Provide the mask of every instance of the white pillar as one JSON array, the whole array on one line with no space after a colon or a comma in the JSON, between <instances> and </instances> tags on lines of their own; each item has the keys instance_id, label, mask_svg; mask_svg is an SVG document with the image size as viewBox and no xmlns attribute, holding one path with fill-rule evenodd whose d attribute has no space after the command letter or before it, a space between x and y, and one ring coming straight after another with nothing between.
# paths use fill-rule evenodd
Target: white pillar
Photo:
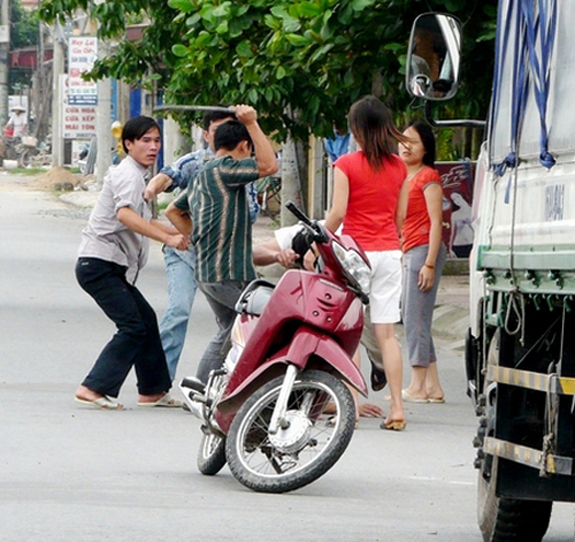
<instances>
[{"instance_id":1,"label":"white pillar","mask_svg":"<svg viewBox=\"0 0 575 542\"><path fill-rule=\"evenodd\" d=\"M65 60L64 55L63 32L59 31L59 23L53 29L53 71L52 94L52 162L54 166L62 166L64 162L63 118L62 89L62 76L64 74Z\"/></svg>"},{"instance_id":2,"label":"white pillar","mask_svg":"<svg viewBox=\"0 0 575 542\"><path fill-rule=\"evenodd\" d=\"M1 0L0 13L1 18L0 31L0 126L4 126L8 119L8 108L9 86L8 82L9 66L10 20L9 0Z\"/></svg>"},{"instance_id":3,"label":"white pillar","mask_svg":"<svg viewBox=\"0 0 575 542\"><path fill-rule=\"evenodd\" d=\"M164 162L166 165L172 163L185 153L189 152L190 149L186 148L186 141L182 134L178 123L170 116L164 120L163 126L164 156Z\"/></svg>"},{"instance_id":4,"label":"white pillar","mask_svg":"<svg viewBox=\"0 0 575 542\"><path fill-rule=\"evenodd\" d=\"M98 149L96 163L96 175L97 181L101 186L105 175L112 162L112 150L116 143L111 132L111 82L109 78L107 79L99 80L97 84L98 100L96 122L96 129ZM98 57L101 58L105 57L107 50L107 45L101 40L98 41Z\"/></svg>"}]
</instances>

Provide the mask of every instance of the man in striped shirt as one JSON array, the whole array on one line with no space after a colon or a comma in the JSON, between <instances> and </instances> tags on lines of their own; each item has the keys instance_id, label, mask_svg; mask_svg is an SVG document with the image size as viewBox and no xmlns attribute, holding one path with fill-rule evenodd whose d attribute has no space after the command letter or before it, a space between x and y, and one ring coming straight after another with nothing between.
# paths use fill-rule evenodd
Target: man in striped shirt
<instances>
[{"instance_id":1,"label":"man in striped shirt","mask_svg":"<svg viewBox=\"0 0 575 542\"><path fill-rule=\"evenodd\" d=\"M192 186L168 207L166 215L182 233L189 234L196 249L197 259L196 276L199 288L205 295L218 323L219 330L206 349L199 364L197 378L206 384L209 372L222 366L226 353L223 348L232 326L235 316L234 306L247 283L256 277L252 261L251 225L248 212L245 185L259 178L273 175L278 168L274 150L258 124L256 110L249 105L239 105L234 108L238 121L231 120L218 126L214 137L215 159L205 164L200 170Z\"/></svg>"}]
</instances>

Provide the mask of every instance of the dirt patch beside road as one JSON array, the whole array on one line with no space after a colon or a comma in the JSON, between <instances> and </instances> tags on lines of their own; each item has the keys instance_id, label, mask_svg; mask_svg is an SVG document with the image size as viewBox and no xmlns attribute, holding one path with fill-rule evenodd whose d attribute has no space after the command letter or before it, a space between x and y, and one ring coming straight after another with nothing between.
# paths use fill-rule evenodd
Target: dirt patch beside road
<instances>
[{"instance_id":1,"label":"dirt patch beside road","mask_svg":"<svg viewBox=\"0 0 575 542\"><path fill-rule=\"evenodd\" d=\"M52 191L71 191L80 185L92 180L93 176L85 176L78 174L74 174L65 168L56 166L44 173L35 175L17 174L9 172L0 173L0 190L4 190L25 189L29 190Z\"/></svg>"},{"instance_id":2,"label":"dirt patch beside road","mask_svg":"<svg viewBox=\"0 0 575 542\"><path fill-rule=\"evenodd\" d=\"M59 166L55 166L47 172L39 176L32 182L30 186L37 189L48 190L72 190L83 182L83 176L73 174L68 170Z\"/></svg>"}]
</instances>

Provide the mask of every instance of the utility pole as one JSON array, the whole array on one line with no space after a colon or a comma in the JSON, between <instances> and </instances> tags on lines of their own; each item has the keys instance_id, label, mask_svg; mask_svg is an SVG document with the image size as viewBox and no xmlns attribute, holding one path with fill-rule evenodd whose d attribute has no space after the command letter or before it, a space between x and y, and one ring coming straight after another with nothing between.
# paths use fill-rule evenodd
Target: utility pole
<instances>
[{"instance_id":1,"label":"utility pole","mask_svg":"<svg viewBox=\"0 0 575 542\"><path fill-rule=\"evenodd\" d=\"M64 145L62 115L62 76L65 72L64 34L59 23L54 26L53 48L54 46L53 59L52 101L52 162L53 166L63 166L64 160Z\"/></svg>"},{"instance_id":2,"label":"utility pole","mask_svg":"<svg viewBox=\"0 0 575 542\"><path fill-rule=\"evenodd\" d=\"M8 78L9 70L10 33L10 11L9 0L1 0L0 11L0 74L0 125L4 125L8 119L8 108L9 86Z\"/></svg>"},{"instance_id":3,"label":"utility pole","mask_svg":"<svg viewBox=\"0 0 575 542\"><path fill-rule=\"evenodd\" d=\"M112 149L116 143L111 132L111 82L108 77L107 79L99 80L97 84L98 102L96 120L96 130L98 145L98 149L96 163L96 170L97 180L100 185L103 183L104 177L108 169L112 164ZM107 44L104 40L98 39L98 58L105 58L108 50Z\"/></svg>"}]
</instances>

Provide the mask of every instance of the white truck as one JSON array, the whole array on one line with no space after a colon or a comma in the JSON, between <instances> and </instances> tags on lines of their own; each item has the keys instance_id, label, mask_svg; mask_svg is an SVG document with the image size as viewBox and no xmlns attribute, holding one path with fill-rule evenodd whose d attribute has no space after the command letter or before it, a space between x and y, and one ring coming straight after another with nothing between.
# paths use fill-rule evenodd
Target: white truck
<instances>
[{"instance_id":1,"label":"white truck","mask_svg":"<svg viewBox=\"0 0 575 542\"><path fill-rule=\"evenodd\" d=\"M500 0L498 17L493 92L483 145L476 169L472 212L475 237L470 260L470 327L466 341L466 366L469 396L473 399L479 422L474 444L477 449L475 466L478 470L478 521L485 541L541 541L548 527L553 501L575 501L575 49L572 32L575 27L575 2L554 0ZM431 13L420 16L414 24L409 55L423 56L416 51L434 51L430 58L423 58L431 69L429 73L422 73L423 62L408 60L406 84L411 94L433 102L453 97L458 87L460 28L457 21L448 15ZM482 125L475 121L430 121L437 126ZM422 36L433 40L433 46L417 48Z\"/></svg>"}]
</instances>

